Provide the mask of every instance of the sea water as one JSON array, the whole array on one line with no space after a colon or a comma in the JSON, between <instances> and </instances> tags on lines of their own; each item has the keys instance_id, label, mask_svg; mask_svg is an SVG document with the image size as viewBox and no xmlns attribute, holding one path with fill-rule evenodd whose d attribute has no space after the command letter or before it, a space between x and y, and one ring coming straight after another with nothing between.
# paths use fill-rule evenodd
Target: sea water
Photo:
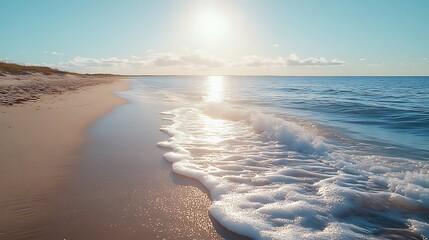
<instances>
[{"instance_id":1,"label":"sea water","mask_svg":"<svg viewBox=\"0 0 429 240\"><path fill-rule=\"evenodd\" d=\"M198 179L210 192L213 203L209 209L211 215L220 223L232 231L257 239L379 239L388 238L428 239L429 232L429 77L282 77L210 76L175 76L155 77L137 77L129 94L144 98L150 98L173 103L172 110L159 113L170 122L159 129L167 134L165 141L158 143L159 147L168 149L163 158L172 163L174 173Z\"/></svg>"}]
</instances>

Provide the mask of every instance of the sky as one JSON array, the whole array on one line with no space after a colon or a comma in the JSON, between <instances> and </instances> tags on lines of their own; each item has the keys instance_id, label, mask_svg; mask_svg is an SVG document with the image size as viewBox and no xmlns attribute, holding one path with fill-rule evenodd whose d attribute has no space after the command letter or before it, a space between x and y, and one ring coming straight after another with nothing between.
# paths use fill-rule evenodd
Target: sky
<instances>
[{"instance_id":1,"label":"sky","mask_svg":"<svg viewBox=\"0 0 429 240\"><path fill-rule=\"evenodd\" d=\"M178 74L195 75L429 75L429 0L229 0L73 0L0 0L0 61L50 66L64 70L86 73L145 74L173 75Z\"/></svg>"}]
</instances>

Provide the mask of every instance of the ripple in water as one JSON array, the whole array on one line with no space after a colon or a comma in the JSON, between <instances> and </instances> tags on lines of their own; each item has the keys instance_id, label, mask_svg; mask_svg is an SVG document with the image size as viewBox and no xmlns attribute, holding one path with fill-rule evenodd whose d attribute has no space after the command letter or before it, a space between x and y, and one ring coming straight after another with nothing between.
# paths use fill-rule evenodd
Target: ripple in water
<instances>
[{"instance_id":1,"label":"ripple in water","mask_svg":"<svg viewBox=\"0 0 429 240\"><path fill-rule=\"evenodd\" d=\"M179 95L164 89L162 93L143 87L138 91L145 91L146 96L153 94L163 96L165 100L179 102L180 107L161 114L172 122L160 128L171 137L157 145L170 150L163 156L170 161L174 172L197 179L210 191L213 202L209 209L212 216L230 230L257 239L373 239L394 238L423 239L429 237L429 166L427 162L380 151L375 140L370 144L353 135L324 133L333 129L322 124L311 124L311 117L304 121L297 115L287 118L287 112L277 103L255 107L250 101L228 101L228 90L220 77L207 79L205 94L189 96L178 90ZM149 80L149 83L162 87L162 83ZM355 113L351 110L345 114L369 114L359 111ZM283 109L281 114L275 114L274 109ZM350 94L349 90L341 94Z\"/></svg>"}]
</instances>

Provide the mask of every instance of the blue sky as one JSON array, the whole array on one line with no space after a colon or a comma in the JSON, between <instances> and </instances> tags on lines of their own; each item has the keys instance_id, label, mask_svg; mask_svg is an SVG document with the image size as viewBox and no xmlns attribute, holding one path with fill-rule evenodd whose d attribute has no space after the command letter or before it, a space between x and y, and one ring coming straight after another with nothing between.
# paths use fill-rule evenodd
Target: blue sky
<instances>
[{"instance_id":1,"label":"blue sky","mask_svg":"<svg viewBox=\"0 0 429 240\"><path fill-rule=\"evenodd\" d=\"M192 0L121 1L117 0L68 1L62 0L1 0L0 17L0 60L13 62L46 65L77 72L103 72L133 74L191 74L322 75L429 75L429 0L311 0L292 1L282 0Z\"/></svg>"}]
</instances>

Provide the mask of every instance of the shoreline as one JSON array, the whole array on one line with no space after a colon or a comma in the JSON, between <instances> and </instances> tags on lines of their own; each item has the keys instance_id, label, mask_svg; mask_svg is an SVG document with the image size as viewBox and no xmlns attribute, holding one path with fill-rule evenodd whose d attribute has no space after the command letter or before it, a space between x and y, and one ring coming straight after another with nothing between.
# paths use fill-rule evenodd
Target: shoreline
<instances>
[{"instance_id":1,"label":"shoreline","mask_svg":"<svg viewBox=\"0 0 429 240\"><path fill-rule=\"evenodd\" d=\"M173 107L156 100L149 100L143 97L141 101L135 101L131 98L127 98L129 102L116 108L96 121L88 130L88 141L80 150L81 161L75 166L74 171L56 205L57 213L51 222L46 223L53 229L47 239L185 239L247 239L228 230L222 226L211 217L208 211L211 201L208 190L196 180L172 173L171 164L163 158L164 149L158 147L156 143L169 137L158 129L165 122L159 112Z\"/></svg>"},{"instance_id":2,"label":"shoreline","mask_svg":"<svg viewBox=\"0 0 429 240\"><path fill-rule=\"evenodd\" d=\"M165 134L159 130L162 120L159 114L161 108L165 110L171 107L155 101L136 104L130 100L114 93L130 89L132 78L119 78L110 83L102 82L73 91L66 91L61 94L43 95L35 102L30 101L23 104L8 106L1 106L0 117L0 129L3 133L0 139L0 190L0 238L13 239L114 239L122 238L131 239L153 238L178 239L198 238L219 239L248 239L230 231L219 224L208 212L208 208L211 204L210 194L206 188L196 180L175 174L171 168L171 164L163 158L164 150L156 145L158 141L165 140ZM135 212L122 210L134 206ZM132 201L123 201L131 196ZM137 131L129 129L134 125ZM106 178L106 172L112 179ZM110 186L122 186L117 189ZM132 144L132 149L125 146Z\"/></svg>"},{"instance_id":3,"label":"shoreline","mask_svg":"<svg viewBox=\"0 0 429 240\"><path fill-rule=\"evenodd\" d=\"M125 100L115 95L114 92L128 90L128 80L110 78L91 83L92 85L85 85L73 91L66 91L61 94L49 95L44 94L36 102L27 102L23 105L1 106L0 115L0 160L0 187L1 191L0 204L0 236L9 239L28 239L43 238L43 228L38 224L51 216L49 205L58 193L70 173L70 168L79 160L76 151L86 140L86 129L101 116L111 111L114 107L125 103Z\"/></svg>"}]
</instances>

